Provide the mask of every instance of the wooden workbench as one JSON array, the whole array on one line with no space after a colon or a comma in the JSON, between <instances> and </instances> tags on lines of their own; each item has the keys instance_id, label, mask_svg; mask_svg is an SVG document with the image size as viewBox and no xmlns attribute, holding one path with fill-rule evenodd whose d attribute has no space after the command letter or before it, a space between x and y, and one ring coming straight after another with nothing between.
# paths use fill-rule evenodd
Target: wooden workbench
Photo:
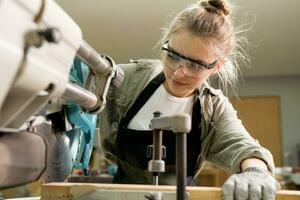
<instances>
[{"instance_id":1,"label":"wooden workbench","mask_svg":"<svg viewBox=\"0 0 300 200\"><path fill-rule=\"evenodd\" d=\"M56 199L63 200L70 200L87 194L97 190L101 190L126 191L158 191L165 192L176 191L176 186L164 186L142 185L132 185L110 184L101 184L79 183L51 183L42 185L41 196L41 200L52 200ZM221 200L221 188L215 187L187 187L187 190L190 194L190 200ZM282 190L277 192L276 200L300 200L300 191Z\"/></svg>"}]
</instances>

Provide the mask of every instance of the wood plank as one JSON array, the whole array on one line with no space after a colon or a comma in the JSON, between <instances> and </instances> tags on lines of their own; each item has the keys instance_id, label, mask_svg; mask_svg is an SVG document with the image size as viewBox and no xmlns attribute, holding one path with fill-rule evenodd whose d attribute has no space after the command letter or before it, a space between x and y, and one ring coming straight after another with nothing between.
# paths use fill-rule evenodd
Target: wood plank
<instances>
[{"instance_id":1,"label":"wood plank","mask_svg":"<svg viewBox=\"0 0 300 200\"><path fill-rule=\"evenodd\" d=\"M83 196L96 190L103 190L126 191L159 191L164 192L176 191L176 186L164 186L142 185L116 184L98 184L76 183L52 183L48 184L42 184L41 200L51 200L55 199L66 200L70 200L78 197ZM187 187L187 190L190 194L190 200L221 200L221 188L217 187ZM295 191L282 190L278 191L275 200L300 200L300 191Z\"/></svg>"}]
</instances>

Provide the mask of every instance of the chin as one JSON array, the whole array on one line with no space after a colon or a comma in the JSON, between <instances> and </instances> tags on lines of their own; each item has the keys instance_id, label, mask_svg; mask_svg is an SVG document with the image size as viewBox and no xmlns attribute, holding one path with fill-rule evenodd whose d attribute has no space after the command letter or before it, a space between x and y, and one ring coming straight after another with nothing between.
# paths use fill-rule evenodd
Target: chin
<instances>
[{"instance_id":1,"label":"chin","mask_svg":"<svg viewBox=\"0 0 300 200\"><path fill-rule=\"evenodd\" d=\"M178 86L172 85L170 88L170 89L169 93L174 96L179 97L184 97L189 96L192 92L189 91L191 90L185 90L184 86Z\"/></svg>"}]
</instances>

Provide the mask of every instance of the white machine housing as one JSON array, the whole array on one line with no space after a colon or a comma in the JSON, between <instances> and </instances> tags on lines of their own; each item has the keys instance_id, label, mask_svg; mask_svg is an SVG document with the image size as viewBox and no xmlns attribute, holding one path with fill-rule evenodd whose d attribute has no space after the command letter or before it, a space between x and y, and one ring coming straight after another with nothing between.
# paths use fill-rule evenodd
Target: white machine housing
<instances>
[{"instance_id":1,"label":"white machine housing","mask_svg":"<svg viewBox=\"0 0 300 200\"><path fill-rule=\"evenodd\" d=\"M18 129L35 113L46 104L51 99L61 96L64 91L68 81L68 75L77 51L82 41L82 34L80 29L74 21L52 0L0 0L0 22L1 26L0 37L0 58L1 62L0 71L0 129ZM57 43L53 43L43 42L42 46L38 48L33 46L29 48L25 56L25 36L29 31L46 29L47 28L56 28L59 32L61 36L61 40ZM39 13L41 20L37 22L34 19Z\"/></svg>"}]
</instances>

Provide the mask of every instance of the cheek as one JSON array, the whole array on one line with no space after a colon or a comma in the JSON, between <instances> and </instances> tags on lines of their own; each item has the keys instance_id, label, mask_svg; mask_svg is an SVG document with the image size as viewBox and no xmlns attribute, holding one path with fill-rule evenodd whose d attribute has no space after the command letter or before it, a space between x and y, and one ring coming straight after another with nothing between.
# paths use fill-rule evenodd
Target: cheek
<instances>
[{"instance_id":1,"label":"cheek","mask_svg":"<svg viewBox=\"0 0 300 200\"><path fill-rule=\"evenodd\" d=\"M202 79L198 78L200 79L191 80L190 84L191 82L191 86L192 85L196 88L201 86L204 81L204 79L200 78Z\"/></svg>"},{"instance_id":2,"label":"cheek","mask_svg":"<svg viewBox=\"0 0 300 200\"><path fill-rule=\"evenodd\" d=\"M167 67L166 68L166 64L165 66L164 64L163 71L165 75L166 79L169 79L173 72L172 70Z\"/></svg>"},{"instance_id":3,"label":"cheek","mask_svg":"<svg viewBox=\"0 0 300 200\"><path fill-rule=\"evenodd\" d=\"M193 86L198 87L199 87L209 78L210 74L206 73L203 73L202 75L195 79L189 79L191 80L190 82Z\"/></svg>"}]
</instances>

